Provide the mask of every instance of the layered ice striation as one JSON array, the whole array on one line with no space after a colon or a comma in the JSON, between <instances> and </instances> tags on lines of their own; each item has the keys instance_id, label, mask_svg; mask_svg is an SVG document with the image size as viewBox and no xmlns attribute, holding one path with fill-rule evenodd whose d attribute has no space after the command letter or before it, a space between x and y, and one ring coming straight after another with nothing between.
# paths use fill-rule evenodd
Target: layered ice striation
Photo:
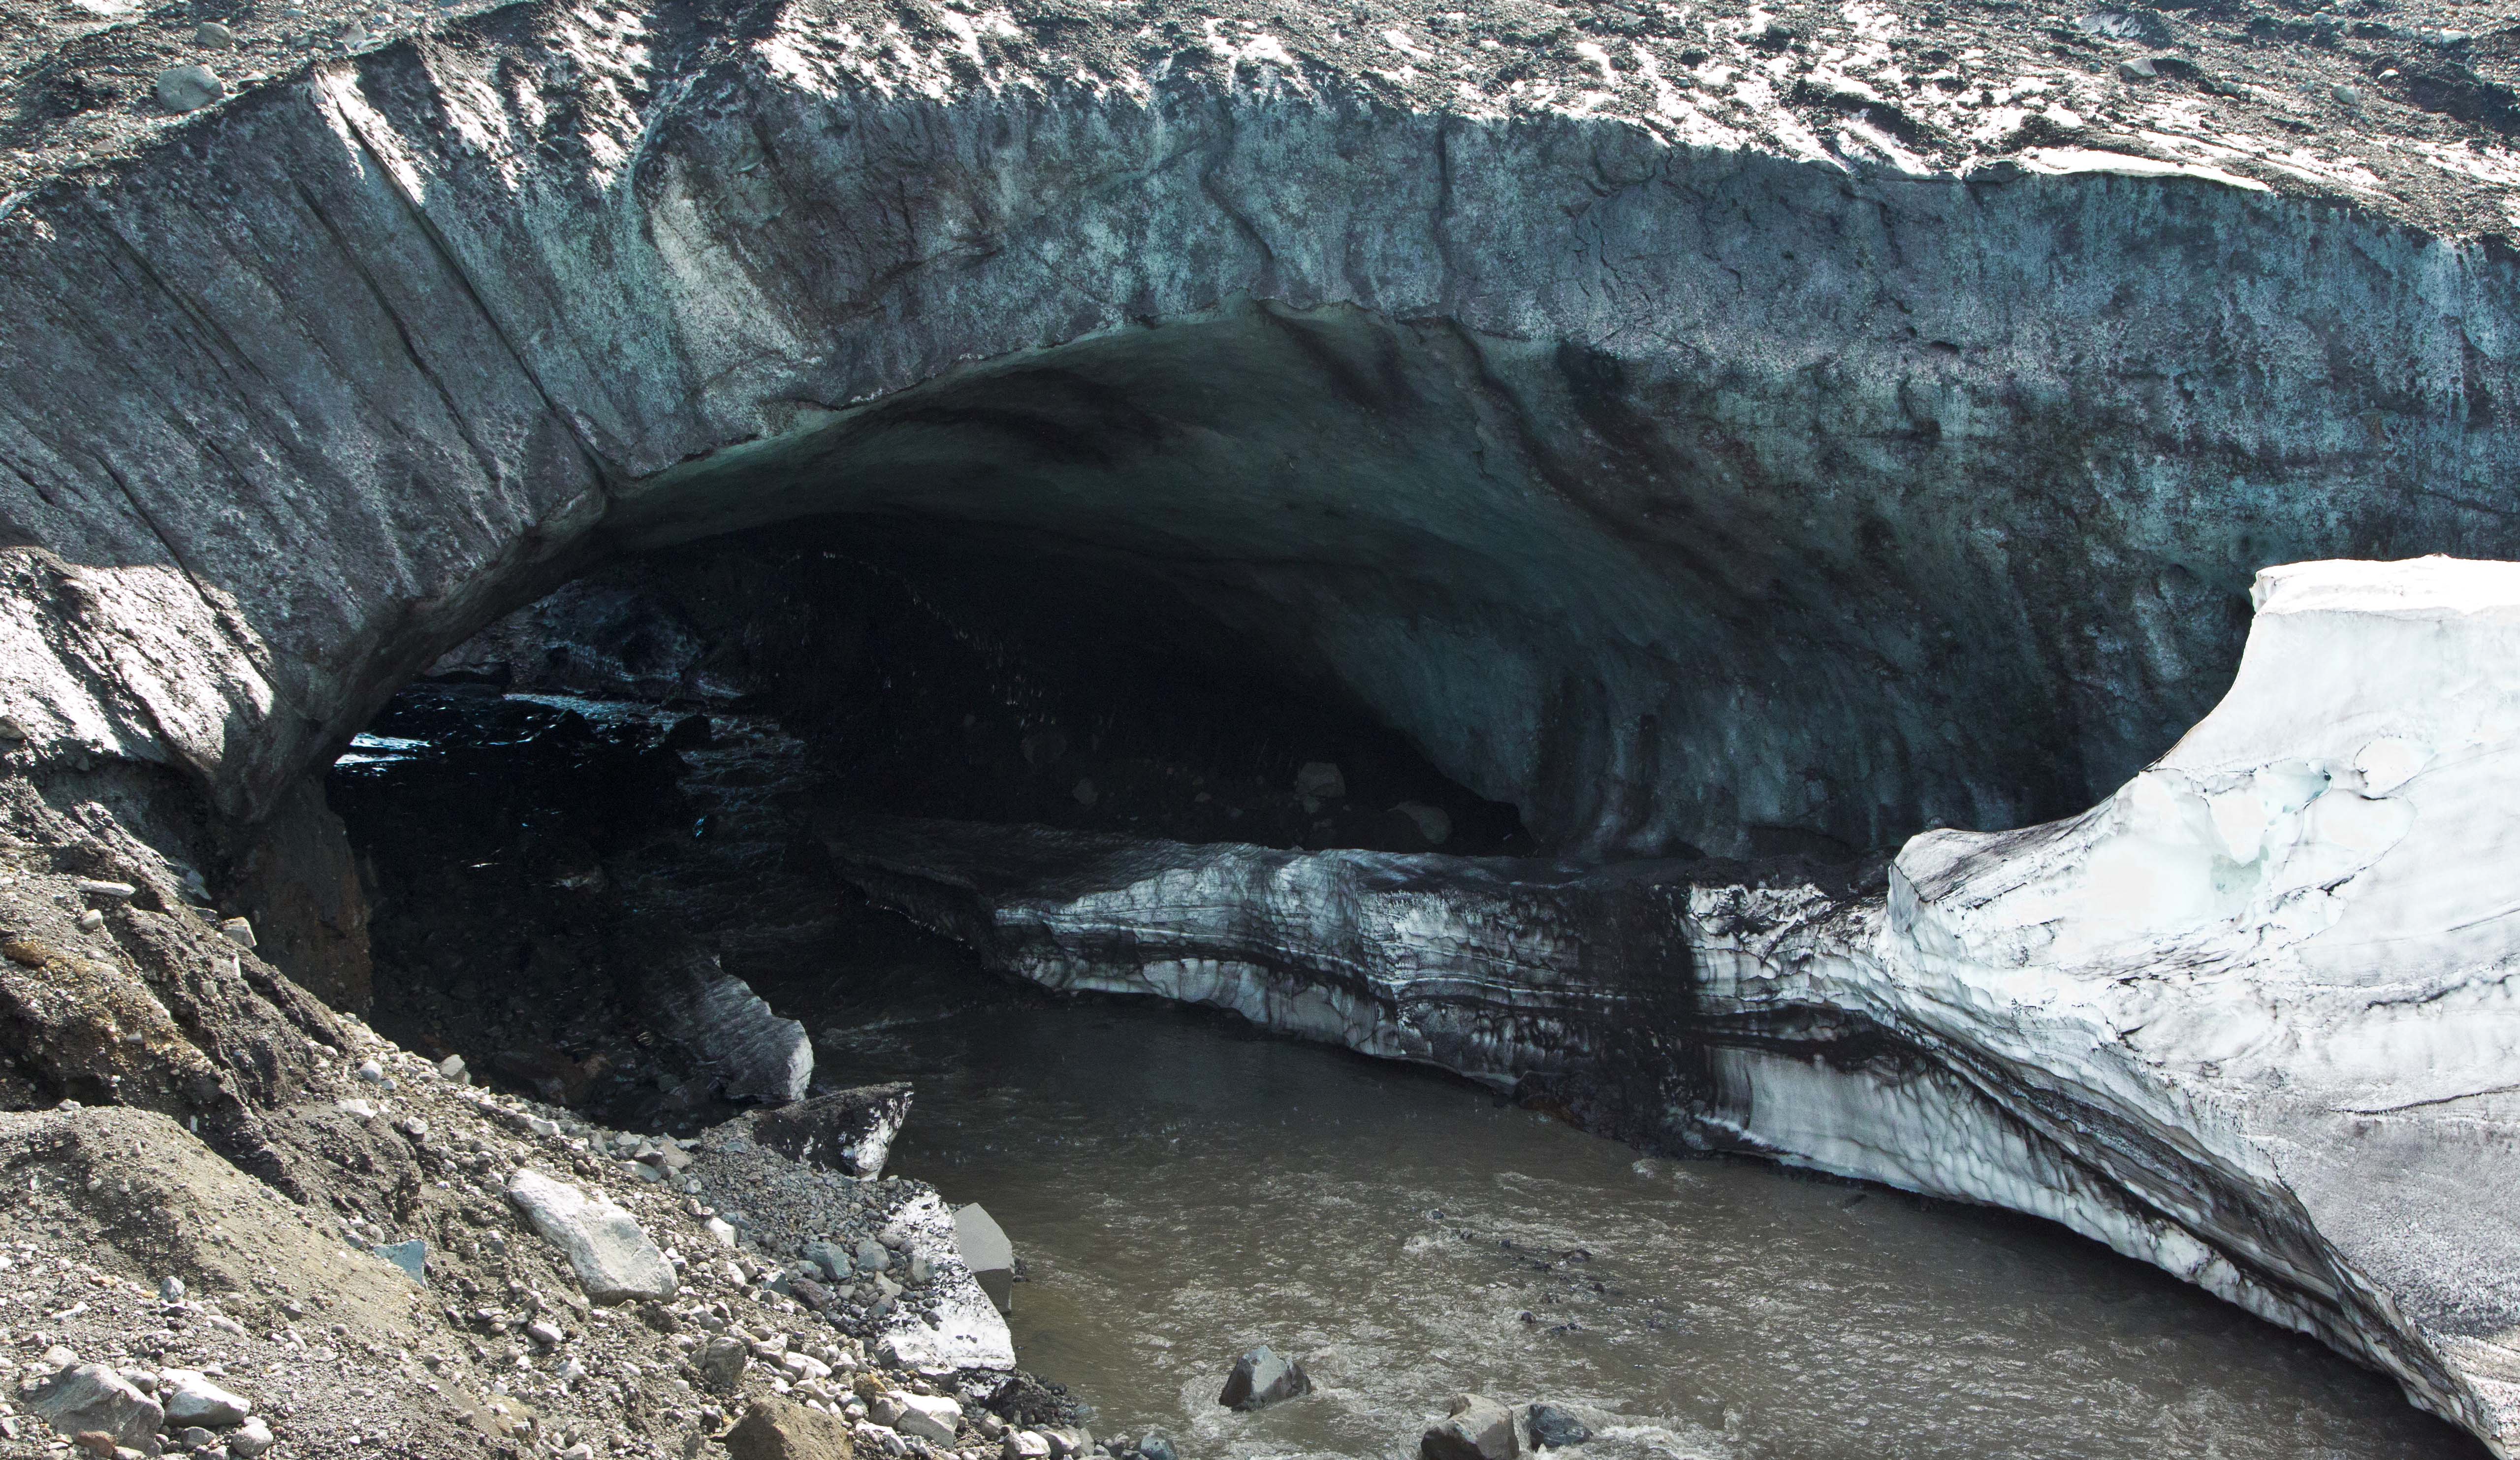
<instances>
[{"instance_id":1,"label":"layered ice striation","mask_svg":"<svg viewBox=\"0 0 2520 1460\"><path fill-rule=\"evenodd\" d=\"M2083 816L2014 832L1916 836L1886 868L1663 861L1601 865L1142 842L1023 828L836 818L827 836L851 880L1015 972L1053 986L1148 993L1231 1009L1272 1027L1462 1072L1651 1144L1744 1151L1943 1198L1990 1203L2050 1218L2394 1374L2412 1399L2513 1454L2520 1433L2520 1012L2512 986L2520 915L2506 852L2520 822L2520 566L2433 558L2402 563L2311 562L2262 572L2240 673L2226 699L2166 755Z\"/></svg>"}]
</instances>

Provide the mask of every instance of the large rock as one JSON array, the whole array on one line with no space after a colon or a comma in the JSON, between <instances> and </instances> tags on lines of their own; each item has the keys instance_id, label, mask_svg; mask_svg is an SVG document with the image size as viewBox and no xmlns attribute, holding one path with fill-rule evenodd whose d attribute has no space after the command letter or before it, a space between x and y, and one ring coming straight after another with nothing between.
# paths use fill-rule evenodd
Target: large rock
<instances>
[{"instance_id":1,"label":"large rock","mask_svg":"<svg viewBox=\"0 0 2520 1460\"><path fill-rule=\"evenodd\" d=\"M933 1190L923 1190L894 1210L887 1234L901 1237L900 1258L906 1263L924 1263L931 1275L925 1292L933 1298L925 1312L896 1311L878 1341L878 1350L903 1367L1006 1371L1015 1366L1012 1335L1003 1315L958 1254L956 1219Z\"/></svg>"},{"instance_id":2,"label":"large rock","mask_svg":"<svg viewBox=\"0 0 2520 1460\"><path fill-rule=\"evenodd\" d=\"M954 1209L954 1228L956 1253L1001 1313L1011 1312L1013 1282L1014 1256L1011 1239L984 1208L974 1202Z\"/></svg>"},{"instance_id":3,"label":"large rock","mask_svg":"<svg viewBox=\"0 0 2520 1460\"><path fill-rule=\"evenodd\" d=\"M742 980L723 972L715 955L691 944L670 940L651 958L640 979L645 1001L660 1027L698 1061L728 1098L785 1104L803 1098L814 1071L812 1045L801 1022L780 1016Z\"/></svg>"},{"instance_id":4,"label":"large rock","mask_svg":"<svg viewBox=\"0 0 2520 1460\"><path fill-rule=\"evenodd\" d=\"M1508 1406L1478 1394L1462 1394L1453 1401L1450 1417L1429 1428L1421 1437L1418 1452L1419 1460L1514 1460L1520 1451L1514 1413Z\"/></svg>"},{"instance_id":5,"label":"large rock","mask_svg":"<svg viewBox=\"0 0 2520 1460\"><path fill-rule=\"evenodd\" d=\"M816 1163L865 1180L878 1177L910 1110L913 1088L906 1082L849 1088L743 1117L753 1139L769 1149L797 1160Z\"/></svg>"},{"instance_id":6,"label":"large rock","mask_svg":"<svg viewBox=\"0 0 2520 1460\"><path fill-rule=\"evenodd\" d=\"M22 1402L66 1437L96 1431L112 1436L118 1444L137 1448L151 1440L167 1419L160 1403L104 1365L85 1362L53 1377Z\"/></svg>"},{"instance_id":7,"label":"large rock","mask_svg":"<svg viewBox=\"0 0 2520 1460\"><path fill-rule=\"evenodd\" d=\"M1238 1410L1255 1410L1311 1392L1310 1381L1300 1362L1281 1355L1264 1344L1238 1355L1216 1401L1222 1406Z\"/></svg>"},{"instance_id":8,"label":"large rock","mask_svg":"<svg viewBox=\"0 0 2520 1460\"><path fill-rule=\"evenodd\" d=\"M2297 565L2261 575L2256 625L2229 695L2169 753L2090 813L2019 832L1921 835L1886 869L1683 862L1582 865L1159 844L1009 829L835 821L834 855L862 888L978 947L991 963L1058 987L1154 993L1231 1008L1271 1027L1446 1068L1560 1102L1601 1125L1652 1144L1753 1152L1942 1197L1999 1204L2056 1220L2383 1369L2414 1399L2509 1452L2520 1424L2520 1243L2501 1195L2520 1188L2520 1099L2509 1092L2520 1013L2505 997L2505 972L2520 955L2520 908L2504 892L2498 851L2520 824L2520 566L2434 561Z\"/></svg>"},{"instance_id":9,"label":"large rock","mask_svg":"<svg viewBox=\"0 0 2520 1460\"><path fill-rule=\"evenodd\" d=\"M765 1395L754 1398L742 1420L724 1436L722 1442L731 1460L852 1460L853 1448L848 1423L781 1397Z\"/></svg>"},{"instance_id":10,"label":"large rock","mask_svg":"<svg viewBox=\"0 0 2520 1460\"><path fill-rule=\"evenodd\" d=\"M525 1212L536 1231L563 1253L587 1297L599 1302L672 1297L678 1288L672 1267L631 1213L601 1198L591 1199L575 1187L529 1169L518 1169L507 1180L506 1195Z\"/></svg>"}]
</instances>

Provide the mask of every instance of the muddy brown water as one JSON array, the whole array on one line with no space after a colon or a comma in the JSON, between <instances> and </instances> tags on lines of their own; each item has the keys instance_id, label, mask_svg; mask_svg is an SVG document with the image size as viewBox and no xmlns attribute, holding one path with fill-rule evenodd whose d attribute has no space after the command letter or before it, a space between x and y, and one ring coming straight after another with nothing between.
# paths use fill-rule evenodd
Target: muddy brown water
<instances>
[{"instance_id":1,"label":"muddy brown water","mask_svg":"<svg viewBox=\"0 0 2520 1460\"><path fill-rule=\"evenodd\" d=\"M1011 1320L1021 1362L1094 1404L1098 1436L1168 1432L1187 1457L1402 1457L1455 1391L1585 1403L1616 1417L1583 1454L1828 1460L1888 1457L2298 1460L2480 1460L2474 1441L2408 1406L2394 1386L2317 1346L2048 1224L1741 1163L1653 1160L1436 1074L1258 1035L1224 1018L1125 1001L1058 1004L951 968L895 981L909 994L836 1010L818 1041L828 1078L915 1080L918 1099L892 1168L987 1207L1011 1234L1027 1269ZM1233 1354L1262 1341L1303 1357L1317 1392L1253 1415L1213 1402Z\"/></svg>"}]
</instances>

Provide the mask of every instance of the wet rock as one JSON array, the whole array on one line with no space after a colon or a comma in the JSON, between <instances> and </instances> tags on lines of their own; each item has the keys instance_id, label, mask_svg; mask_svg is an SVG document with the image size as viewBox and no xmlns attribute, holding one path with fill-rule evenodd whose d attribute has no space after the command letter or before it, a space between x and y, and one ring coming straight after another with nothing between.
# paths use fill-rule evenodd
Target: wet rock
<instances>
[{"instance_id":1,"label":"wet rock","mask_svg":"<svg viewBox=\"0 0 2520 1460\"><path fill-rule=\"evenodd\" d=\"M766 1396L755 1399L740 1423L724 1437L723 1443L730 1460L851 1460L853 1453L848 1423L784 1398Z\"/></svg>"},{"instance_id":2,"label":"wet rock","mask_svg":"<svg viewBox=\"0 0 2520 1460\"><path fill-rule=\"evenodd\" d=\"M866 1180L878 1176L911 1107L912 1087L904 1082L844 1089L741 1118L751 1139L779 1154L823 1164Z\"/></svg>"},{"instance_id":3,"label":"wet rock","mask_svg":"<svg viewBox=\"0 0 2520 1460\"><path fill-rule=\"evenodd\" d=\"M1137 1444L1137 1454L1144 1460L1179 1460L1177 1449L1169 1437L1159 1433L1150 1432L1141 1437Z\"/></svg>"},{"instance_id":4,"label":"wet rock","mask_svg":"<svg viewBox=\"0 0 2520 1460\"><path fill-rule=\"evenodd\" d=\"M54 1377L30 1396L22 1396L22 1403L66 1436L97 1431L111 1436L117 1444L138 1447L151 1439L166 1420L161 1404L102 1364L76 1364Z\"/></svg>"},{"instance_id":5,"label":"wet rock","mask_svg":"<svg viewBox=\"0 0 2520 1460\"><path fill-rule=\"evenodd\" d=\"M1513 1415L1509 1407L1481 1395L1463 1394L1455 1398L1450 1417L1429 1428L1421 1437L1418 1460L1512 1460L1520 1453Z\"/></svg>"},{"instance_id":6,"label":"wet rock","mask_svg":"<svg viewBox=\"0 0 2520 1460\"><path fill-rule=\"evenodd\" d=\"M1245 1352L1237 1360L1216 1402L1223 1406L1243 1411L1255 1410L1310 1392L1310 1381L1300 1363L1279 1355L1272 1347L1263 1345Z\"/></svg>"},{"instance_id":7,"label":"wet rock","mask_svg":"<svg viewBox=\"0 0 2520 1460\"><path fill-rule=\"evenodd\" d=\"M180 114L196 111L217 102L226 95L226 88L220 77L207 67L196 64L168 68L156 77L155 90L158 101L169 111Z\"/></svg>"},{"instance_id":8,"label":"wet rock","mask_svg":"<svg viewBox=\"0 0 2520 1460\"><path fill-rule=\"evenodd\" d=\"M1592 1438L1592 1430L1570 1411L1553 1403L1538 1402L1530 1406L1527 1418L1527 1428L1533 1444L1555 1447L1583 1444Z\"/></svg>"},{"instance_id":9,"label":"wet rock","mask_svg":"<svg viewBox=\"0 0 2520 1460\"><path fill-rule=\"evenodd\" d=\"M164 1416L167 1423L222 1428L240 1423L253 1410L250 1402L219 1386L200 1371L172 1368L161 1371L158 1377Z\"/></svg>"},{"instance_id":10,"label":"wet rock","mask_svg":"<svg viewBox=\"0 0 2520 1460\"><path fill-rule=\"evenodd\" d=\"M587 1297L600 1302L672 1297L678 1289L673 1270L634 1217L607 1200L591 1200L576 1188L531 1170L519 1169L507 1182L507 1196L523 1210L538 1233L563 1253Z\"/></svg>"},{"instance_id":11,"label":"wet rock","mask_svg":"<svg viewBox=\"0 0 2520 1460\"><path fill-rule=\"evenodd\" d=\"M975 1203L956 1209L954 1215L955 1250L1000 1313L1011 1312L1014 1256L1010 1238L982 1206Z\"/></svg>"}]
</instances>

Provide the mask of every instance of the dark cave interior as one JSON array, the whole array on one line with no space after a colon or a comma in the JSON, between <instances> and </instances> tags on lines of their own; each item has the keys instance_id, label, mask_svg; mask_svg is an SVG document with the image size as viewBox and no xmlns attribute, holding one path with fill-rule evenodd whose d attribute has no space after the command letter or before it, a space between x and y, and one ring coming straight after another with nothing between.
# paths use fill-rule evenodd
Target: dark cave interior
<instances>
[{"instance_id":1,"label":"dark cave interior","mask_svg":"<svg viewBox=\"0 0 2520 1460\"><path fill-rule=\"evenodd\" d=\"M1487 855L1533 852L1514 808L1468 793L1334 686L1305 679L1124 560L973 530L944 533L907 523L843 519L793 524L649 554L600 569L474 637L399 694L328 776L326 798L347 826L371 910L378 1027L414 1048L462 1055L483 1076L623 1121L691 1126L726 1107L688 1056L650 1027L641 979L660 962L701 956L798 1017L882 992L885 969L962 955L845 887L810 827L820 809L1052 826L1168 840Z\"/></svg>"}]
</instances>

